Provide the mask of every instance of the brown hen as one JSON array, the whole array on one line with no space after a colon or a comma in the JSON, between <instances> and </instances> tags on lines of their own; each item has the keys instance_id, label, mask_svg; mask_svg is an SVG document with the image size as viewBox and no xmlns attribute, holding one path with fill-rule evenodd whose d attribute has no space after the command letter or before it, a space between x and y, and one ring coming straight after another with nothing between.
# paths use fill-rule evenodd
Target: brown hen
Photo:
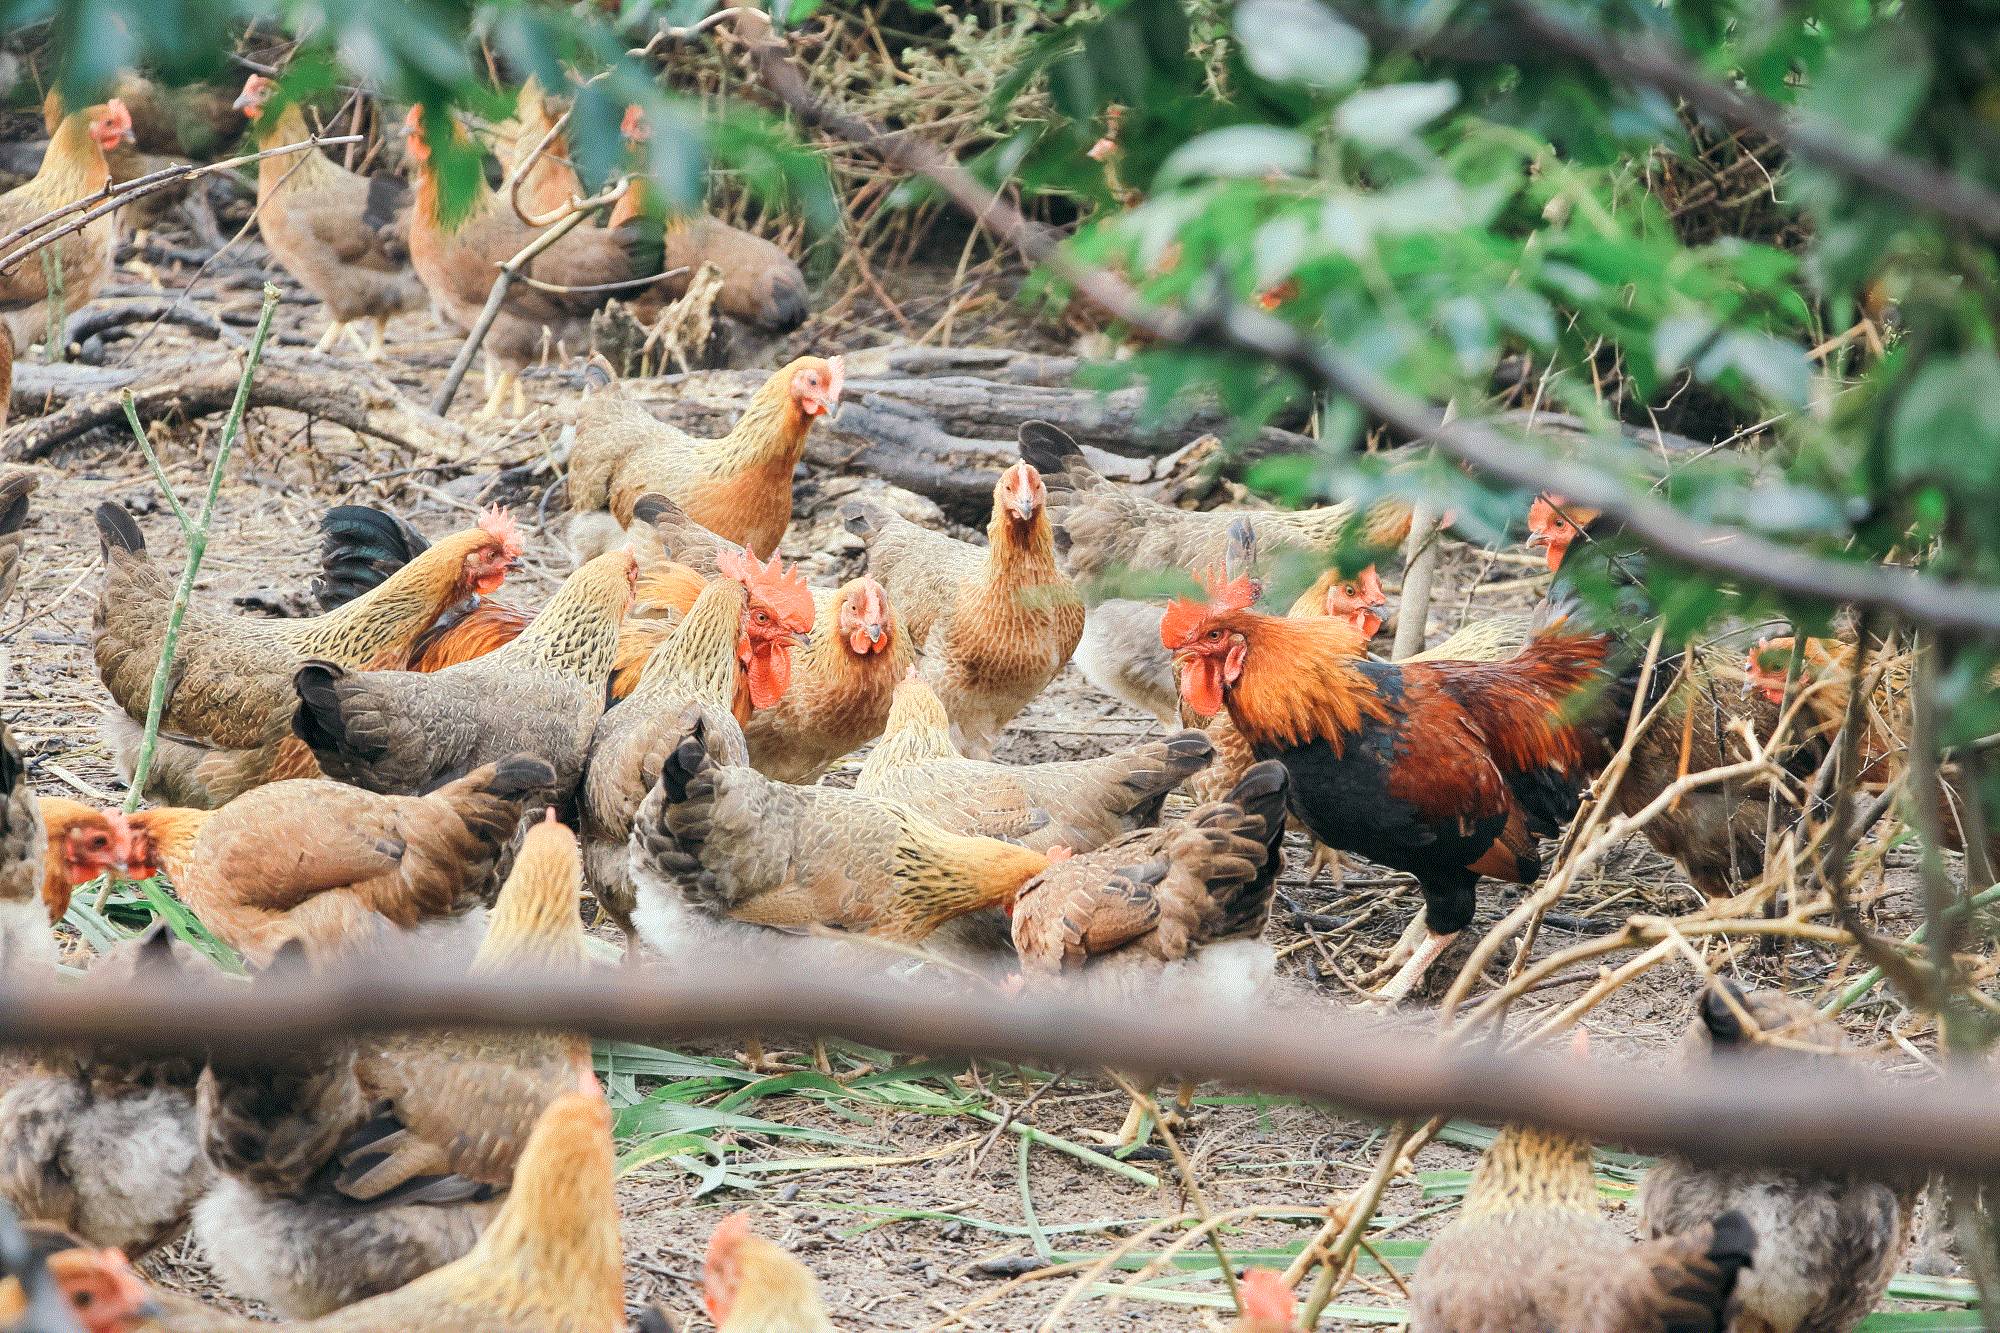
<instances>
[{"instance_id":1,"label":"brown hen","mask_svg":"<svg viewBox=\"0 0 2000 1333\"><path fill-rule=\"evenodd\" d=\"M64 115L54 129L38 172L29 180L0 196L0 232L11 232L56 209L90 198L105 189L111 176L105 153L131 141L131 118L123 102L116 99ZM0 321L16 354L49 335L49 271L58 270L61 311L66 314L82 308L102 286L111 269L118 230L117 214L111 211L30 256L0 276Z\"/></svg>"}]
</instances>

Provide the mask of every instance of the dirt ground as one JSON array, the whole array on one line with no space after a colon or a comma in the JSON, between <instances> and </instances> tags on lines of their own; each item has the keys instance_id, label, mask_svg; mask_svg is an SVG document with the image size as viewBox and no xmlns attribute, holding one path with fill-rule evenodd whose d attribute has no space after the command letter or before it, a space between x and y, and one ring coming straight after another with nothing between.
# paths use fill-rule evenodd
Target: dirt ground
<instances>
[{"instance_id":1,"label":"dirt ground","mask_svg":"<svg viewBox=\"0 0 2000 1333\"><path fill-rule=\"evenodd\" d=\"M1157 1148L1117 1167L994 1131L993 1119L1021 1109L1028 1085L1006 1067L942 1067L883 1053L836 1045L832 1067L854 1085L837 1096L809 1086L770 1088L742 1070L725 1047L682 1049L715 1088L682 1104L707 1108L733 1093L733 1111L847 1140L781 1138L749 1128L708 1131L726 1151L726 1182L687 1168L714 1164L683 1146L672 1160L630 1161L620 1184L633 1303L658 1301L700 1329L698 1273L706 1233L739 1206L818 1271L838 1325L854 1329L1030 1329L1070 1302L1048 1327L1192 1329L1225 1325L1211 1259L1197 1246L1180 1280L1150 1281L1141 1296L1115 1301L1074 1273L1008 1282L1035 1260L1101 1254L1154 1219L1198 1211ZM284 412L255 412L225 482L200 594L276 612L302 610L316 563L318 517L328 505L353 499L395 507L428 532L451 528L492 489L498 467L542 458L574 389L553 376L528 381L538 412L521 425L477 428L491 460L462 476ZM122 431L103 431L43 462L20 597L1 637L11 651L11 717L40 790L113 801L123 790L97 737L97 714L109 704L87 649L99 560L88 511L106 499L138 512L155 550L176 559L180 546L141 456ZM1282 1264L1318 1227L1324 1206L1362 1181L1374 1164L1381 1128L1295 1101L1206 1086L1181 1136L1209 1210L1263 1209L1226 1232L1236 1261ZM1303 883L1303 850L1294 846L1272 926L1292 1004L1342 1006L1420 906L1413 882L1352 864L1345 885ZM1676 869L1635 839L1602 864L1541 929L1532 957L1543 958L1638 911L1682 913L1701 905ZM999 757L1024 762L1092 754L1151 733L1156 724L1099 695L1071 669L1011 727ZM1697 974L1676 959L1617 992L1584 1020L1599 1053L1664 1061L1689 1017ZM1470 617L1530 605L1541 587L1533 561L1452 547L1444 563L1431 640ZM1385 1243L1423 1237L1448 1222L1474 1152L1439 1142L1389 1191L1375 1237ZM1020 1113L1036 1130L1076 1146L1115 1129L1126 1105L1117 1089L1087 1070L1071 1075ZM556 521L541 509L546 475L508 489L532 541L511 592L527 601L546 595L568 568ZM1848 962L1801 946L1763 955L1745 947L1730 967L1745 980L1817 994L1854 970ZM393 330L391 375L421 402L459 342L421 316ZM1849 1028L1905 1072L1921 1073L1927 1033L1879 996L1850 1014ZM811 325L779 347L738 349L745 364L775 364L794 351L882 342L885 329L857 302L833 326ZM155 430L171 479L184 498L199 494L220 418ZM794 543L826 538L817 477L804 482L788 556L807 557L821 582L856 568L854 550L812 551ZM1018 346L1032 335L1019 312L999 302L957 327L958 340ZM222 1300L197 1251L184 1240L149 1265L158 1280ZM1900 850L1875 908L1883 930L1905 934L1919 921ZM1333 1308L1400 1305L1399 1278L1367 1263ZM254 272L230 268L196 290L205 308L255 307ZM1585 965L1515 1006L1524 1021L1568 1005L1598 973ZM286 340L313 341L323 325L317 308L293 301L277 322ZM920 328L940 286L902 274L902 310ZM108 300L158 292L144 268L127 262ZM1480 930L1517 903L1521 890L1482 888ZM195 345L181 330L158 331L139 356L165 359ZM1394 1319L1329 1318L1322 1327L1371 1327ZM479 404L475 380L453 413L463 419ZM778 1058L810 1062L796 1042L776 1042ZM160 269L166 291L185 285L188 270ZM1616 1175L1610 1205L1624 1218ZM640 1095L663 1080L639 1077ZM248 240L233 254L262 255ZM113 364L132 344L111 344Z\"/></svg>"}]
</instances>

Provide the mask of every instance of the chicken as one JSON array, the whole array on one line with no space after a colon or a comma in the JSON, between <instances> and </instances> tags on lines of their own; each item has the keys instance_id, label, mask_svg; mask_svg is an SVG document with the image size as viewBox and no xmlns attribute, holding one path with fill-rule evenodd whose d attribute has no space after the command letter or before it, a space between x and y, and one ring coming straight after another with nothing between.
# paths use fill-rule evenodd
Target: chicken
<instances>
[{"instance_id":1,"label":"chicken","mask_svg":"<svg viewBox=\"0 0 2000 1333\"><path fill-rule=\"evenodd\" d=\"M1880 791L1902 774L1901 758L1911 726L1910 660L1897 656L1886 665L1864 706L1857 753L1860 768L1856 785L1865 790ZM1856 650L1851 643L1808 638L1805 642L1798 689L1803 699L1807 722L1817 737L1831 744L1846 721ZM1783 707L1793 641L1790 636L1759 640L1743 664L1747 685L1773 707ZM1880 645L1875 645L1869 660L1879 663Z\"/></svg>"},{"instance_id":2,"label":"chicken","mask_svg":"<svg viewBox=\"0 0 2000 1333\"><path fill-rule=\"evenodd\" d=\"M595 1089L554 1098L540 1116L520 1153L513 1190L468 1253L401 1286L321 1317L275 1327L325 1333L605 1333L625 1328L622 1255L613 1182L614 1164L610 1110ZM157 1326L166 1333L257 1333L274 1325L204 1310L190 1301L175 1300Z\"/></svg>"},{"instance_id":3,"label":"chicken","mask_svg":"<svg viewBox=\"0 0 2000 1333\"><path fill-rule=\"evenodd\" d=\"M1244 1272L1240 1283L1241 1315L1231 1327L1231 1333L1296 1333L1295 1301L1290 1288L1285 1285L1282 1274L1274 1270L1253 1268Z\"/></svg>"},{"instance_id":4,"label":"chicken","mask_svg":"<svg viewBox=\"0 0 2000 1333\"><path fill-rule=\"evenodd\" d=\"M1649 1237L1686 1233L1703 1219L1733 1210L1743 1215L1759 1236L1755 1266L1738 1280L1734 1329L1747 1333L1848 1333L1873 1309L1896 1271L1911 1233L1913 1209L1922 1179L1889 1182L1856 1173L1831 1174L1780 1167L1707 1167L1669 1156L1648 1171L1636 1201L1640 1221ZM1790 1071L1809 1071L1815 1063L1853 1059L1840 1026L1797 998L1775 991L1742 992L1725 980L1705 994L1681 1050L1684 1065L1736 1063L1767 1078L1780 1078Z\"/></svg>"},{"instance_id":5,"label":"chicken","mask_svg":"<svg viewBox=\"0 0 2000 1333\"><path fill-rule=\"evenodd\" d=\"M539 145L557 118L538 79L531 74L516 91L513 115L493 128L490 134L492 151L500 166L503 180L511 178L522 160ZM559 212L586 195L569 160L569 146L564 136L557 134L528 169L519 186L518 197L521 208L536 217L546 217ZM613 219L613 227L628 219Z\"/></svg>"},{"instance_id":6,"label":"chicken","mask_svg":"<svg viewBox=\"0 0 2000 1333\"><path fill-rule=\"evenodd\" d=\"M595 387L579 409L567 477L570 541L579 559L587 559L619 541L640 497L656 492L667 496L699 524L766 559L775 552L792 519L792 480L814 420L839 406L844 375L841 359L799 357L774 373L758 391L729 434L719 440L700 439L655 418L594 362L585 375Z\"/></svg>"},{"instance_id":7,"label":"chicken","mask_svg":"<svg viewBox=\"0 0 2000 1333\"><path fill-rule=\"evenodd\" d=\"M511 753L524 752L542 757L554 768L556 802L566 801L580 778L593 730L603 712L622 621L632 602L637 562L622 549L596 558L573 573L527 630L502 649L434 673L385 671L355 673L331 661L310 661L297 669L294 729L330 776L377 792L418 793Z\"/></svg>"},{"instance_id":8,"label":"chicken","mask_svg":"<svg viewBox=\"0 0 2000 1333\"><path fill-rule=\"evenodd\" d=\"M1384 499L1363 512L1346 503L1304 511L1184 511L1154 501L1095 472L1074 439L1049 422L1027 422L1018 431L1022 458L1040 471L1049 488L1049 506L1069 573L1090 590L1093 582L1130 571L1148 575L1165 570L1204 571L1223 568L1231 523L1244 520L1253 528L1258 548L1266 558L1291 549L1330 560L1352 527L1354 543L1367 550L1387 550L1400 545L1409 531L1412 509L1403 499Z\"/></svg>"},{"instance_id":9,"label":"chicken","mask_svg":"<svg viewBox=\"0 0 2000 1333\"><path fill-rule=\"evenodd\" d=\"M1043 852L1059 845L1084 853L1157 822L1168 794L1209 762L1213 749L1203 733L1190 729L1091 759L1013 766L963 758L954 746L942 704L928 684L913 674L897 685L885 735L865 759L855 789L864 794L899 800L953 832L1000 838Z\"/></svg>"},{"instance_id":10,"label":"chicken","mask_svg":"<svg viewBox=\"0 0 2000 1333\"><path fill-rule=\"evenodd\" d=\"M140 852L136 832L124 815L114 810L99 810L63 797L40 797L40 817L46 831L47 858L40 875L39 902L46 915L46 924L53 924L63 918L75 889L110 871L123 871ZM26 794L25 784L20 784L15 795ZM13 810L10 804L8 821L12 822Z\"/></svg>"},{"instance_id":11,"label":"chicken","mask_svg":"<svg viewBox=\"0 0 2000 1333\"><path fill-rule=\"evenodd\" d=\"M492 1212L490 1200L522 1181L537 1119L568 1090L594 1084L587 1041L571 1034L443 1031L400 1034L300 1066L236 1066L218 1056L202 1079L201 1110L206 1149L223 1179L196 1212L195 1232L217 1270L235 1287L296 1317L318 1314L394 1288L466 1253ZM575 836L551 817L531 826L470 969L476 974L523 967L581 973L588 963L578 905L582 869Z\"/></svg>"},{"instance_id":12,"label":"chicken","mask_svg":"<svg viewBox=\"0 0 2000 1333\"><path fill-rule=\"evenodd\" d=\"M903 803L840 789L779 784L749 768L719 763L708 747L707 726L695 715L633 820L631 867L637 890L635 921L641 939L662 955L751 951L768 958L784 932L807 935L823 929L906 944L919 943L952 918L1011 903L1023 884L1050 864L1045 854L999 841L951 834ZM810 945L799 952L810 959L821 952Z\"/></svg>"},{"instance_id":13,"label":"chicken","mask_svg":"<svg viewBox=\"0 0 2000 1333\"><path fill-rule=\"evenodd\" d=\"M776 702L753 713L744 727L750 765L781 782L813 783L838 761L881 734L889 718L898 680L911 669L912 653L881 583L866 577L848 581L837 590L815 589L813 629L798 660L789 686Z\"/></svg>"},{"instance_id":14,"label":"chicken","mask_svg":"<svg viewBox=\"0 0 2000 1333\"><path fill-rule=\"evenodd\" d=\"M516 414L526 411L518 373L543 350L545 341L577 349L587 344L589 316L613 298L639 299L647 278L659 275L665 265L657 231L632 224L615 230L578 225L535 258L509 287L482 345L499 370L482 413L495 415L511 393ZM480 317L501 264L516 256L538 233L478 175L474 197L462 218L445 218L420 107L411 108L407 157L415 179L409 244L414 269L437 309L451 322L469 330ZM454 123L451 132L462 139L465 131Z\"/></svg>"},{"instance_id":15,"label":"chicken","mask_svg":"<svg viewBox=\"0 0 2000 1333\"><path fill-rule=\"evenodd\" d=\"M60 898L66 909L69 886L60 870L65 839L59 836L52 856L43 811L28 781L25 758L10 728L0 721L0 978L40 976L56 957L49 929L52 902ZM117 859L107 835L102 861L107 866ZM98 873L93 868L85 879Z\"/></svg>"},{"instance_id":16,"label":"chicken","mask_svg":"<svg viewBox=\"0 0 2000 1333\"><path fill-rule=\"evenodd\" d=\"M1777 729L1781 711L1768 697L1740 689L1728 654L1716 648L1697 647L1664 657L1655 667L1645 705L1654 718L1635 743L1631 760L1615 791L1614 806L1628 817L1648 807L1682 776L1721 767L1748 757L1738 729L1746 723L1760 740L1768 740ZM1648 822L1643 831L1655 849L1678 862L1695 888L1709 898L1727 897L1761 874L1773 795L1771 781L1758 777L1688 791ZM1653 614L1641 581L1642 559L1600 539L1609 534L1597 514L1542 495L1530 509L1530 544L1543 549L1558 578L1542 614L1586 622L1588 613L1570 613L1568 585L1579 578L1569 552L1579 542L1589 542L1589 563L1598 566L1581 577L1614 586L1621 615L1641 620ZM1809 735L1792 738L1779 752L1780 763L1794 778L1809 779L1826 753L1823 739Z\"/></svg>"},{"instance_id":17,"label":"chicken","mask_svg":"<svg viewBox=\"0 0 2000 1333\"><path fill-rule=\"evenodd\" d=\"M1258 759L1280 759L1291 775L1291 810L1321 842L1417 876L1425 900L1421 944L1416 922L1405 937L1409 961L1378 994L1387 1001L1401 1000L1472 917L1481 876L1530 884L1540 875L1539 839L1556 835L1575 812L1583 788L1606 756L1601 732L1619 712L1601 699L1584 711L1593 691L1603 693L1606 639L1547 631L1506 662L1390 664L1365 658L1359 634L1343 621L1268 616L1251 610L1256 588L1247 577L1211 588L1209 602L1176 601L1162 622L1162 641L1174 652L1184 702L1199 716L1226 711Z\"/></svg>"},{"instance_id":18,"label":"chicken","mask_svg":"<svg viewBox=\"0 0 2000 1333\"><path fill-rule=\"evenodd\" d=\"M1275 978L1276 954L1263 938L1277 878L1282 871L1287 777L1283 765L1268 761L1255 766L1223 800L1199 806L1175 826L1130 832L1094 851L1072 856L1064 848L1051 852L1052 865L1021 889L1011 913L1013 939L1024 973L1080 984L1123 1004L1246 1003L1258 1000ZM1126 1147L1140 1140L1144 1107L1136 1101L1114 1142ZM1193 1084L1182 1083L1182 1110L1192 1101Z\"/></svg>"},{"instance_id":19,"label":"chicken","mask_svg":"<svg viewBox=\"0 0 2000 1333\"><path fill-rule=\"evenodd\" d=\"M386 796L325 780L298 779L261 786L214 812L169 807L139 811L128 817L135 832L131 871L141 877L163 873L204 927L260 966L288 940L298 938L315 957L340 951L350 942L357 925L374 913L403 929L460 918L490 900L494 874L527 805L550 791L557 775L542 759L520 754L481 767L423 796Z\"/></svg>"},{"instance_id":20,"label":"chicken","mask_svg":"<svg viewBox=\"0 0 2000 1333\"><path fill-rule=\"evenodd\" d=\"M1512 1333L1538 1328L1574 1333L1723 1333L1732 1291L1765 1243L1740 1211L1691 1218L1678 1233L1634 1245L1602 1217L1588 1143L1564 1134L1510 1124L1482 1156L1457 1218L1433 1239L1414 1271L1410 1333Z\"/></svg>"},{"instance_id":21,"label":"chicken","mask_svg":"<svg viewBox=\"0 0 2000 1333\"><path fill-rule=\"evenodd\" d=\"M748 1212L738 1211L723 1220L712 1233L703 1264L703 1305L718 1333L834 1333L822 1304L814 1275L784 1248L752 1231Z\"/></svg>"},{"instance_id":22,"label":"chicken","mask_svg":"<svg viewBox=\"0 0 2000 1333\"><path fill-rule=\"evenodd\" d=\"M19 1273L10 1256L0 1280L0 1328L30 1330L34 1333L58 1333L58 1326L35 1304L37 1282L51 1284L81 1333L132 1333L160 1312L160 1305L123 1253L114 1247L95 1249L58 1228L32 1223L24 1228L28 1273Z\"/></svg>"},{"instance_id":23,"label":"chicken","mask_svg":"<svg viewBox=\"0 0 2000 1333\"><path fill-rule=\"evenodd\" d=\"M0 474L0 609L11 601L18 583L25 544L24 530L29 514L29 499L39 483L36 474L25 468L11 468ZM4 381L0 381L0 428L5 424L6 395Z\"/></svg>"},{"instance_id":24,"label":"chicken","mask_svg":"<svg viewBox=\"0 0 2000 1333\"><path fill-rule=\"evenodd\" d=\"M321 609L330 611L377 586L426 550L430 543L401 517L368 506L350 505L333 508L322 518L321 573L314 590ZM614 701L628 695L647 656L697 598L706 580L687 567L659 559L641 559L631 609L621 627L610 696ZM416 671L429 672L481 657L513 641L533 621L534 613L518 606L473 594L444 613L416 642L409 666Z\"/></svg>"},{"instance_id":25,"label":"chicken","mask_svg":"<svg viewBox=\"0 0 2000 1333\"><path fill-rule=\"evenodd\" d=\"M115 213L107 213L22 261L0 277L0 317L16 354L48 338L52 297L63 314L79 310L100 290L111 270L118 229ZM0 197L0 232L12 232L54 210L101 193L111 178L105 153L131 140L131 118L123 102L114 99L63 116L54 131L36 175ZM48 279L52 268L58 279L58 292L50 293Z\"/></svg>"},{"instance_id":26,"label":"chicken","mask_svg":"<svg viewBox=\"0 0 2000 1333\"><path fill-rule=\"evenodd\" d=\"M243 790L269 777L315 775L310 756L290 740L290 722L298 704L291 679L302 664L315 658L355 672L405 667L420 637L442 614L468 596L499 589L523 546L507 511L495 509L433 547L365 596L320 617L279 620L230 616L192 602L183 619L161 722L162 732L207 746L215 753L187 755L181 770L198 795L228 796L209 789L231 784ZM178 578L147 554L143 537L128 513L107 502L95 511L107 567L95 616L93 647L98 670L113 698L134 723L144 721ZM128 754L137 750L138 728L133 725L117 738Z\"/></svg>"},{"instance_id":27,"label":"chicken","mask_svg":"<svg viewBox=\"0 0 2000 1333\"><path fill-rule=\"evenodd\" d=\"M652 653L631 696L604 720L594 741L580 805L590 884L600 904L632 941L635 896L627 849L633 818L665 756L680 743L690 708L703 718L726 763L747 764L749 752L738 720L776 705L788 690L793 671L791 649L794 639L812 628L816 613L810 593L796 571L785 572L775 556L767 567L745 554L723 557L723 574L711 582L671 636Z\"/></svg>"},{"instance_id":28,"label":"chicken","mask_svg":"<svg viewBox=\"0 0 2000 1333\"><path fill-rule=\"evenodd\" d=\"M678 214L663 219L664 268L671 274L657 289L660 296L672 300L683 296L693 275L705 264L714 266L722 279L714 304L724 314L767 333L786 334L803 323L809 312L806 282L797 264L774 243L709 216ZM522 203L543 217L584 193L573 169L564 159L567 147L559 136L530 170L521 187ZM520 92L510 131L512 140L503 146L496 135L495 153L510 174L517 158L532 149L554 120L532 79ZM604 226L613 230L641 220L651 210L645 178L634 176L625 194L611 208ZM637 156L651 136L640 106L628 106L620 126L621 135ZM643 306L635 313L650 324L654 314Z\"/></svg>"},{"instance_id":29,"label":"chicken","mask_svg":"<svg viewBox=\"0 0 2000 1333\"><path fill-rule=\"evenodd\" d=\"M968 757L987 760L1001 731L1059 672L1077 648L1086 612L1076 587L1057 566L1044 484L1035 467L1019 462L1004 471L996 484L986 550L930 531L864 501L851 502L842 513L849 530L862 537L868 548L869 572L883 583L923 657L921 670L951 718L953 740Z\"/></svg>"},{"instance_id":30,"label":"chicken","mask_svg":"<svg viewBox=\"0 0 2000 1333\"><path fill-rule=\"evenodd\" d=\"M345 168L313 147L297 153L264 158L258 163L257 226L268 250L301 285L325 306L332 321L314 349L325 353L343 332L350 334L369 361L383 355L388 320L425 304L424 290L410 266L408 243L409 188L405 182L387 173L365 177ZM258 150L309 141L311 134L299 104L287 99L279 110L265 110L276 84L263 74L250 75L234 105L252 121ZM365 344L353 324L365 319L374 323L374 340Z\"/></svg>"},{"instance_id":31,"label":"chicken","mask_svg":"<svg viewBox=\"0 0 2000 1333\"><path fill-rule=\"evenodd\" d=\"M62 1227L98 1247L112 1246L139 1257L176 1237L188 1224L190 1212L207 1187L208 1173L196 1137L194 1096L200 1061L171 1057L137 1056L108 1045L48 1050L0 1096L0 1196L22 1216ZM86 991L115 992L143 972L176 976L194 969L213 970L190 948L176 942L161 922L140 938L121 943L92 967L83 984Z\"/></svg>"}]
</instances>

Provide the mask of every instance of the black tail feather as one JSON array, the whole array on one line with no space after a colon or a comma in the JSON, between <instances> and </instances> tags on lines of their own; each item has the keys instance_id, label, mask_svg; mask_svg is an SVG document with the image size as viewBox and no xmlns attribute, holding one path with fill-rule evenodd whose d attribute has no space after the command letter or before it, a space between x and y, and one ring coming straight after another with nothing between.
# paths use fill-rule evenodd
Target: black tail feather
<instances>
[{"instance_id":1,"label":"black tail feather","mask_svg":"<svg viewBox=\"0 0 2000 1333\"><path fill-rule=\"evenodd\" d=\"M497 764L493 778L486 785L486 791L503 800L521 800L541 791L552 791L556 783L556 772L549 762L537 756L521 753L502 760Z\"/></svg>"},{"instance_id":2,"label":"black tail feather","mask_svg":"<svg viewBox=\"0 0 2000 1333\"><path fill-rule=\"evenodd\" d=\"M328 510L321 522L321 572L313 588L321 609L332 610L370 591L427 549L430 543L408 523L396 515L369 506L345 505Z\"/></svg>"},{"instance_id":3,"label":"black tail feather","mask_svg":"<svg viewBox=\"0 0 2000 1333\"><path fill-rule=\"evenodd\" d=\"M0 479L0 536L8 536L20 531L25 524L29 513L29 498L36 489L38 478L32 471L20 470Z\"/></svg>"},{"instance_id":4,"label":"black tail feather","mask_svg":"<svg viewBox=\"0 0 2000 1333\"><path fill-rule=\"evenodd\" d=\"M348 675L344 668L325 661L308 661L294 673L294 688L301 702L293 717L293 733L315 752L332 751L351 755L364 762L380 759L387 752L377 745L357 745L349 734L337 685Z\"/></svg>"},{"instance_id":5,"label":"black tail feather","mask_svg":"<svg viewBox=\"0 0 2000 1333\"><path fill-rule=\"evenodd\" d=\"M1041 473L1046 483L1052 485L1059 479L1066 477L1073 464L1090 470L1080 445L1067 433L1052 423L1041 421L1030 421L1022 424L1017 433L1021 458Z\"/></svg>"},{"instance_id":6,"label":"black tail feather","mask_svg":"<svg viewBox=\"0 0 2000 1333\"><path fill-rule=\"evenodd\" d=\"M146 554L146 543L142 532L130 514L118 505L105 501L96 508L94 515L102 548L107 553L113 549L140 555Z\"/></svg>"}]
</instances>

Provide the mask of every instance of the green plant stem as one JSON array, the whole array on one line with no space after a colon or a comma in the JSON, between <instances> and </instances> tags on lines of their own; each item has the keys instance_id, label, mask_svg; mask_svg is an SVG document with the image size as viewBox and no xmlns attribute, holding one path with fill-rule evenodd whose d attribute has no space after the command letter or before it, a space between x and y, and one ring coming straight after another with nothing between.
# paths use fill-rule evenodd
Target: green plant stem
<instances>
[{"instance_id":1,"label":"green plant stem","mask_svg":"<svg viewBox=\"0 0 2000 1333\"><path fill-rule=\"evenodd\" d=\"M40 253L45 287L45 314L46 318L45 355L50 364L62 363L64 357L62 330L66 321L64 279L57 248L46 248Z\"/></svg>"},{"instance_id":2,"label":"green plant stem","mask_svg":"<svg viewBox=\"0 0 2000 1333\"><path fill-rule=\"evenodd\" d=\"M1820 1012L1827 1017L1836 1016L1862 999L1877 987L1883 979L1882 968L1870 968ZM2000 885L1994 885L1976 895L1959 907L1958 912L1967 912L2000 903ZM1920 925L1904 942L1910 946L1925 942L1928 925Z\"/></svg>"},{"instance_id":3,"label":"green plant stem","mask_svg":"<svg viewBox=\"0 0 2000 1333\"><path fill-rule=\"evenodd\" d=\"M1006 1130L1022 1138L1066 1154L1116 1174L1148 1188L1157 1189L1161 1182L1157 1176L1124 1162L1081 1145L1016 1121L1007 1125ZM991 1124L1000 1124L1002 1118L996 1113L978 1107L968 1108L970 1114Z\"/></svg>"},{"instance_id":4,"label":"green plant stem","mask_svg":"<svg viewBox=\"0 0 2000 1333\"><path fill-rule=\"evenodd\" d=\"M266 283L259 320L249 345L237 391L220 437L199 521L187 530L187 560L170 611L161 654L151 684L147 715L131 785L122 809L129 813L136 810L142 799L154 757L181 626L205 550L224 471L246 411L252 381L281 294L274 286Z\"/></svg>"},{"instance_id":5,"label":"green plant stem","mask_svg":"<svg viewBox=\"0 0 2000 1333\"><path fill-rule=\"evenodd\" d=\"M192 536L193 523L178 499L137 413L135 396L128 388L121 392L121 404L132 432L163 494L176 517L185 539Z\"/></svg>"}]
</instances>

